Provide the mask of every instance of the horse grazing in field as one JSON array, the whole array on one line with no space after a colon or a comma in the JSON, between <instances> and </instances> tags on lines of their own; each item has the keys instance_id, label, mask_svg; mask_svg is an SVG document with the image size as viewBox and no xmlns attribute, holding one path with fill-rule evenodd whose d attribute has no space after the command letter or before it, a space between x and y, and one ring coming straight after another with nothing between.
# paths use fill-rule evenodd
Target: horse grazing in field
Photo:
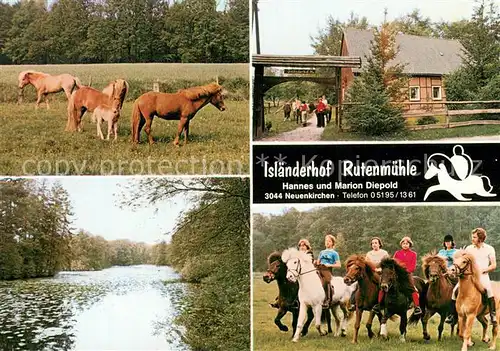
<instances>
[{"instance_id":1,"label":"horse grazing in field","mask_svg":"<svg viewBox=\"0 0 500 351\"><path fill-rule=\"evenodd\" d=\"M422 316L423 336L424 340L430 340L430 336L427 331L427 325L430 318L437 312L440 316L440 322L438 326L438 341L441 340L444 327L444 322L447 315L451 312L450 307L453 288L458 281L449 277L447 273L447 268L445 259L434 252L425 255L422 259L422 268L425 279L428 281L428 287L425 299L425 312ZM419 318L414 320L410 317L410 324L417 322ZM453 335L455 324L451 325L451 335Z\"/></svg>"},{"instance_id":2,"label":"horse grazing in field","mask_svg":"<svg viewBox=\"0 0 500 351\"><path fill-rule=\"evenodd\" d=\"M69 74L63 74L55 76L40 72L32 71L23 71L18 76L18 104L22 103L23 95L23 90L25 86L30 84L34 86L37 91L37 97L36 108L38 108L42 98L42 95L45 99L47 109L49 109L48 94L64 91L69 101L72 91L82 86L79 79Z\"/></svg>"},{"instance_id":3,"label":"horse grazing in field","mask_svg":"<svg viewBox=\"0 0 500 351\"><path fill-rule=\"evenodd\" d=\"M277 281L279 291L278 300L278 312L274 320L274 322L280 330L286 332L288 331L288 327L282 324L281 319L286 315L287 311L292 313L292 322L293 334L295 334L297 326L297 322L299 314L299 307L298 294L299 286L297 282L289 282L286 277L287 271L287 267L281 258L281 253L277 252L274 252L269 255L267 260L268 268L262 279L267 283L270 283L275 280ZM301 336L305 336L308 332L308 329L314 316L310 307L307 311L307 320L301 332Z\"/></svg>"},{"instance_id":4,"label":"horse grazing in field","mask_svg":"<svg viewBox=\"0 0 500 351\"><path fill-rule=\"evenodd\" d=\"M373 338L374 334L372 330L372 322L375 314L372 310L373 306L377 303L378 291L378 286L380 278L379 273L377 273L373 264L362 255L351 255L346 262L346 273L343 279L346 284L350 286L357 282L358 286L355 296L356 306L356 318L352 342L357 344L358 338L358 334L361 322L363 311L368 310L370 313L369 318L366 324L369 338ZM382 319L381 314L377 314L379 321Z\"/></svg>"},{"instance_id":5,"label":"horse grazing in field","mask_svg":"<svg viewBox=\"0 0 500 351\"><path fill-rule=\"evenodd\" d=\"M485 343L489 341L486 335L488 322L485 316L489 312L488 304L483 304L482 295L484 288L480 280L481 273L475 262L475 258L464 250L460 250L454 254L454 264L448 270L449 274L459 278L459 283L458 296L456 302L458 317L459 331L459 335L463 340L461 351L467 351L468 347L474 345L471 339L472 330L474 319L477 317L483 327L483 332L482 339ZM498 324L492 328L492 339L488 349L494 350L496 347L496 342L498 331ZM500 295L499 290L495 285L493 294L494 293L496 308L500 308ZM497 323L500 322L500 315L497 313Z\"/></svg>"},{"instance_id":6,"label":"horse grazing in field","mask_svg":"<svg viewBox=\"0 0 500 351\"><path fill-rule=\"evenodd\" d=\"M321 329L321 323L322 307L325 297L325 293L319 276L309 255L294 248L289 248L283 252L282 259L285 263L287 267L287 279L292 282L298 281L299 287L298 295L300 304L297 328L292 341L298 342L306 314L307 307L311 306L314 314L316 328L321 336L327 335Z\"/></svg>"},{"instance_id":7,"label":"horse grazing in field","mask_svg":"<svg viewBox=\"0 0 500 351\"><path fill-rule=\"evenodd\" d=\"M178 146L180 134L184 131L184 144L186 144L189 136L189 124L199 110L209 103L213 105L221 111L225 111L224 98L224 92L223 87L216 83L212 83L204 86L199 86L181 90L176 93L169 93L149 92L142 95L135 101L132 114L132 141L139 144L141 128L145 125L145 130L150 144L154 143L151 133L151 127L154 116L164 119L169 120L179 120L177 133L174 141L174 145Z\"/></svg>"},{"instance_id":8,"label":"horse grazing in field","mask_svg":"<svg viewBox=\"0 0 500 351\"><path fill-rule=\"evenodd\" d=\"M98 107L102 105L111 106L116 106L119 112L128 90L128 83L121 78L110 83L104 88L103 92L90 87L84 86L72 93L68 103L68 119L66 127L66 131L82 131L82 118L86 111L93 112Z\"/></svg>"}]
</instances>

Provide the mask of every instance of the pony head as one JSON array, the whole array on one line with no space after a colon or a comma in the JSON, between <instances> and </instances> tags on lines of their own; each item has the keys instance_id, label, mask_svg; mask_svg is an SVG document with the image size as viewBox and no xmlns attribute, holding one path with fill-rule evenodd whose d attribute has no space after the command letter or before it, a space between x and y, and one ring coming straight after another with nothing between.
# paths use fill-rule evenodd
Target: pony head
<instances>
[{"instance_id":1,"label":"pony head","mask_svg":"<svg viewBox=\"0 0 500 351\"><path fill-rule=\"evenodd\" d=\"M424 276L429 282L433 283L437 281L441 276L447 272L446 262L444 258L438 255L434 251L422 257L422 268Z\"/></svg>"},{"instance_id":2,"label":"pony head","mask_svg":"<svg viewBox=\"0 0 500 351\"><path fill-rule=\"evenodd\" d=\"M295 248L289 248L283 252L281 257L283 262L287 265L287 272L286 277L290 282L295 283L298 279L301 273L303 263L308 261L308 257L306 253L301 252Z\"/></svg>"},{"instance_id":3,"label":"pony head","mask_svg":"<svg viewBox=\"0 0 500 351\"><path fill-rule=\"evenodd\" d=\"M30 83L30 74L34 72L32 71L24 71L20 73L18 77L18 88L21 89L25 87L26 85Z\"/></svg>"},{"instance_id":4,"label":"pony head","mask_svg":"<svg viewBox=\"0 0 500 351\"><path fill-rule=\"evenodd\" d=\"M364 276L372 277L375 271L375 267L370 261L366 259L364 255L355 254L348 257L346 261L346 273L343 280L346 285L350 286L359 280Z\"/></svg>"},{"instance_id":5,"label":"pony head","mask_svg":"<svg viewBox=\"0 0 500 351\"><path fill-rule=\"evenodd\" d=\"M481 272L477 266L475 259L473 255L464 250L459 250L453 255L454 261L452 266L448 269L448 273L453 277L460 277L466 274L472 274L476 279L476 281L479 281Z\"/></svg>"},{"instance_id":6,"label":"pony head","mask_svg":"<svg viewBox=\"0 0 500 351\"><path fill-rule=\"evenodd\" d=\"M267 259L267 262L268 268L266 272L263 277L263 280L267 283L269 283L276 279L276 276L280 273L280 269L283 265L283 261L281 259L281 254L278 252L272 252Z\"/></svg>"},{"instance_id":7,"label":"pony head","mask_svg":"<svg viewBox=\"0 0 500 351\"><path fill-rule=\"evenodd\" d=\"M210 103L220 110L221 111L225 111L226 108L224 102L224 98L226 94L227 96L227 91L217 84L216 85L215 83L214 88L216 92L211 96Z\"/></svg>"},{"instance_id":8,"label":"pony head","mask_svg":"<svg viewBox=\"0 0 500 351\"><path fill-rule=\"evenodd\" d=\"M390 258L384 258L380 263L380 267L382 271L380 278L380 286L383 291L388 292L395 284L400 285L410 290L412 289L410 282L410 278L409 274L406 270L397 260Z\"/></svg>"}]
</instances>

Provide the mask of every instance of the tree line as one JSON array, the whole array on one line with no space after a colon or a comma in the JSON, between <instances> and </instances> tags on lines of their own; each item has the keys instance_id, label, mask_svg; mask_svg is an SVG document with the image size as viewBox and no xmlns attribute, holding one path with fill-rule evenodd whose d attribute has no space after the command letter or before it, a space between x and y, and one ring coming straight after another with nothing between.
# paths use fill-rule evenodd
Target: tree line
<instances>
[{"instance_id":1,"label":"tree line","mask_svg":"<svg viewBox=\"0 0 500 351\"><path fill-rule=\"evenodd\" d=\"M0 182L0 279L11 279L49 277L62 270L100 270L116 265L126 266L140 264L153 264L159 261L156 246L134 242L127 240L116 240L108 241L100 236L95 236L83 230L73 233L70 218L72 214L68 194L60 184L49 185L45 182L38 182L34 180L7 179Z\"/></svg>"},{"instance_id":2,"label":"tree line","mask_svg":"<svg viewBox=\"0 0 500 351\"><path fill-rule=\"evenodd\" d=\"M421 259L425 254L442 248L443 239L446 234L452 235L458 248L471 244L471 231L477 227L483 227L487 232L487 243L496 248L500 247L500 207L470 207L456 206L438 207L404 206L382 207L330 207L301 212L293 208L284 210L282 214L276 215L253 214L253 271L264 272L267 268L266 258L273 251L281 251L290 247L295 247L301 238L307 238L311 243L316 258L324 247L324 235L330 231L337 238L336 249L341 257L342 267L334 274L339 275L344 273L344 262L352 254L364 254L371 250L370 246L371 238L377 236L381 238L385 249L391 255L400 248L399 242L403 236L410 236L415 244L413 248L418 254L416 275L421 275Z\"/></svg>"},{"instance_id":3,"label":"tree line","mask_svg":"<svg viewBox=\"0 0 500 351\"><path fill-rule=\"evenodd\" d=\"M29 0L12 4L0 2L0 64L118 63L129 62L152 62L217 63L249 62L249 37L248 0L228 0L224 10L217 11L217 0L126 0L55 0L48 9L38 1Z\"/></svg>"},{"instance_id":4,"label":"tree line","mask_svg":"<svg viewBox=\"0 0 500 351\"><path fill-rule=\"evenodd\" d=\"M247 350L250 345L250 178L215 178L179 179L151 178L141 180L139 186L134 182L126 193L132 195L124 199L123 203L128 206L141 206L145 201L150 205L164 200L175 201L176 196L185 196L195 205L180 216L177 226L174 230L169 244L161 243L154 248L157 253L157 263L168 264L180 272L184 281L190 282L183 310L177 321L186 327L185 339L193 349L206 350Z\"/></svg>"}]
</instances>

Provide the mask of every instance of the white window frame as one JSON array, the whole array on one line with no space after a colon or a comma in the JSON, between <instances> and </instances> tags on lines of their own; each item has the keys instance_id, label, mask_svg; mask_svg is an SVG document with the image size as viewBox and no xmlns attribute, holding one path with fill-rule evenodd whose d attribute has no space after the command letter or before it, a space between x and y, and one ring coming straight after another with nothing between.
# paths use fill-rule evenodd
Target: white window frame
<instances>
[{"instance_id":1,"label":"white window frame","mask_svg":"<svg viewBox=\"0 0 500 351\"><path fill-rule=\"evenodd\" d=\"M442 100L442 86L433 86L431 87L432 91L432 99L435 100ZM439 97L437 98L434 97L434 88L439 88Z\"/></svg>"},{"instance_id":2,"label":"white window frame","mask_svg":"<svg viewBox=\"0 0 500 351\"><path fill-rule=\"evenodd\" d=\"M420 101L420 86L410 86L409 89L409 100L412 101ZM416 98L412 98L411 95L411 90L412 88L416 88L417 90L417 96Z\"/></svg>"}]
</instances>

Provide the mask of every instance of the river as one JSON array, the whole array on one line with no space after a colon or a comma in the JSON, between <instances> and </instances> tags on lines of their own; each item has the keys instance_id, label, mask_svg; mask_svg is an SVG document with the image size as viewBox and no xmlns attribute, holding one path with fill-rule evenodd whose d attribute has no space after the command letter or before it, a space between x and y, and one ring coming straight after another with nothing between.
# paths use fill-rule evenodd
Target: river
<instances>
[{"instance_id":1,"label":"river","mask_svg":"<svg viewBox=\"0 0 500 351\"><path fill-rule=\"evenodd\" d=\"M0 351L19 350L93 350L190 350L182 340L183 328L173 323L182 308L181 299L187 290L185 284L178 282L179 275L169 267L160 267L148 265L115 267L95 272L61 272L52 278L19 280L13 281L0 281Z\"/></svg>"}]
</instances>

